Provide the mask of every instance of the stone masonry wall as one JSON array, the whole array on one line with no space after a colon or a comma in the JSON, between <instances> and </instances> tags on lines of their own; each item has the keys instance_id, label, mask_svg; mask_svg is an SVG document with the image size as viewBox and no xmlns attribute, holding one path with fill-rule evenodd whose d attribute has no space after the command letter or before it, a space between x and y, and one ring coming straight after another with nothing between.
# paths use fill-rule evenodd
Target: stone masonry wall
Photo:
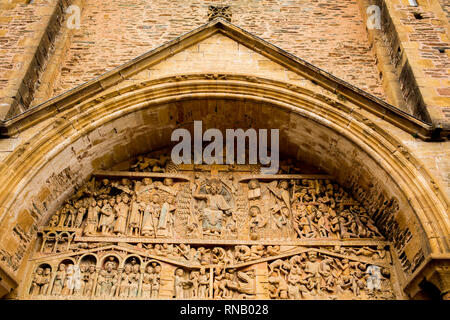
<instances>
[{"instance_id":1,"label":"stone masonry wall","mask_svg":"<svg viewBox=\"0 0 450 320\"><path fill-rule=\"evenodd\" d=\"M111 1L107 0L87 0L81 18L81 29L75 30L71 45L61 66L61 77L59 82L54 84L53 96L70 89L138 56L207 22L208 5L230 4L232 12L232 23L329 72L381 98L385 98L376 67L376 62L366 35L365 24L360 15L356 0L333 1L327 0L295 0L260 0L212 1L126 0ZM33 101L34 105L43 101Z\"/></svg>"}]
</instances>

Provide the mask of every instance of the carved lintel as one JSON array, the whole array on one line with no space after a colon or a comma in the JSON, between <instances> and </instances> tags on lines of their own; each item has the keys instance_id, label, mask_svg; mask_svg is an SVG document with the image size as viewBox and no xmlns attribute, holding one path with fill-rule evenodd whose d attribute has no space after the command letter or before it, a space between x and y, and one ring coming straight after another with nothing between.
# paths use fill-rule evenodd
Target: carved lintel
<instances>
[{"instance_id":1,"label":"carved lintel","mask_svg":"<svg viewBox=\"0 0 450 320\"><path fill-rule=\"evenodd\" d=\"M244 176L239 179L239 182L243 182L248 181L253 179L260 180L277 180L296 179L294 180L302 179L323 180L331 180L334 178L333 177L329 175L319 174L280 174L278 175L250 175Z\"/></svg>"},{"instance_id":2,"label":"carved lintel","mask_svg":"<svg viewBox=\"0 0 450 320\"><path fill-rule=\"evenodd\" d=\"M170 173L145 172L120 171L114 171L98 170L93 173L93 176L97 177L106 178L127 178L131 179L152 178L169 178L176 179L184 181L189 181L192 179L184 174Z\"/></svg>"}]
</instances>

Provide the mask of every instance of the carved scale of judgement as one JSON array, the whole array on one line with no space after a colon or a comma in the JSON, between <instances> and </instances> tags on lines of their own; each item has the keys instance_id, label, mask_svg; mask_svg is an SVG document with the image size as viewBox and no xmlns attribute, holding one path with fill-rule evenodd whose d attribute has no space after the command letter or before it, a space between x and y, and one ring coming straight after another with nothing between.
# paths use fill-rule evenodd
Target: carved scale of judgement
<instances>
[{"instance_id":1,"label":"carved scale of judgement","mask_svg":"<svg viewBox=\"0 0 450 320\"><path fill-rule=\"evenodd\" d=\"M317 174L303 174L293 161L283 161L278 175L261 175L257 165L174 165L164 150L153 154L140 157L123 170L98 172L52 215L46 226L40 228L35 252L30 260L23 297L30 299L346 299L394 299L399 296L395 286L395 275L390 252L390 243L384 239L366 210L327 175Z\"/></svg>"}]
</instances>

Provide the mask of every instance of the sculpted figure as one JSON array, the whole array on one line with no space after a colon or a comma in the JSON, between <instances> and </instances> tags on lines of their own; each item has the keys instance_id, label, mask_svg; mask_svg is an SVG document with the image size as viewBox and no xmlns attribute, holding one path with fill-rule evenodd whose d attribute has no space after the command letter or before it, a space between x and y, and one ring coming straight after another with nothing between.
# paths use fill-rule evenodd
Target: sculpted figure
<instances>
[{"instance_id":1,"label":"sculpted figure","mask_svg":"<svg viewBox=\"0 0 450 320\"><path fill-rule=\"evenodd\" d=\"M41 288L41 293L42 295L46 295L49 293L48 291L51 280L51 269L49 268L45 268L44 273L42 278L42 282L43 284Z\"/></svg>"},{"instance_id":2,"label":"sculpted figure","mask_svg":"<svg viewBox=\"0 0 450 320\"><path fill-rule=\"evenodd\" d=\"M317 293L321 292L320 282L321 284L320 264L318 260L317 262L317 253L313 251L312 252L308 252L308 259L306 263L305 269L306 275L305 280L309 280L312 287L311 289L317 288Z\"/></svg>"},{"instance_id":3,"label":"sculpted figure","mask_svg":"<svg viewBox=\"0 0 450 320\"><path fill-rule=\"evenodd\" d=\"M201 298L208 298L209 296L209 277L207 273L206 274L206 269L203 267L201 267L199 272L198 285L198 297Z\"/></svg>"},{"instance_id":4,"label":"sculpted figure","mask_svg":"<svg viewBox=\"0 0 450 320\"><path fill-rule=\"evenodd\" d=\"M62 290L61 295L66 296L72 295L74 291L74 290L78 290L81 284L81 280L80 269L78 265L69 264L66 268L66 275L64 281L63 289Z\"/></svg>"},{"instance_id":5,"label":"sculpted figure","mask_svg":"<svg viewBox=\"0 0 450 320\"><path fill-rule=\"evenodd\" d=\"M128 296L133 298L138 297L139 291L140 270L140 266L135 262L137 261L133 259L131 262L132 273L129 277L129 281L130 285L129 286L129 294Z\"/></svg>"},{"instance_id":6,"label":"sculpted figure","mask_svg":"<svg viewBox=\"0 0 450 320\"><path fill-rule=\"evenodd\" d=\"M146 200L150 200L149 198L151 193L154 189L154 185L152 179L150 178L145 178L141 181L143 182L138 181L136 182L135 187L135 193L137 197L137 200L141 202Z\"/></svg>"},{"instance_id":7,"label":"sculpted figure","mask_svg":"<svg viewBox=\"0 0 450 320\"><path fill-rule=\"evenodd\" d=\"M130 264L126 264L124 268L124 272L121 276L121 279L119 289L119 296L122 297L129 297L130 293L130 288L132 280L132 268Z\"/></svg>"},{"instance_id":8,"label":"sculpted figure","mask_svg":"<svg viewBox=\"0 0 450 320\"><path fill-rule=\"evenodd\" d=\"M284 277L278 272L271 272L268 281L271 286L269 295L271 299L288 299L288 292L289 290L288 285Z\"/></svg>"},{"instance_id":9,"label":"sculpted figure","mask_svg":"<svg viewBox=\"0 0 450 320\"><path fill-rule=\"evenodd\" d=\"M126 227L128 215L129 207L128 208L129 197L125 194L122 200L122 197L118 196L117 199L117 203L113 210L117 213L116 214L117 218L114 227L114 232L118 235L125 235L126 231Z\"/></svg>"},{"instance_id":10,"label":"sculpted figure","mask_svg":"<svg viewBox=\"0 0 450 320\"><path fill-rule=\"evenodd\" d=\"M115 217L114 212L115 198L110 198L109 201L106 201L100 211L101 216L100 218L99 227L102 234L107 234L111 232L112 227Z\"/></svg>"},{"instance_id":11,"label":"sculpted figure","mask_svg":"<svg viewBox=\"0 0 450 320\"><path fill-rule=\"evenodd\" d=\"M188 297L185 291L186 287L192 283L188 280L184 280L184 270L180 268L178 268L175 273L174 286L174 298L179 299L183 299L188 298Z\"/></svg>"},{"instance_id":12,"label":"sculpted figure","mask_svg":"<svg viewBox=\"0 0 450 320\"><path fill-rule=\"evenodd\" d=\"M63 208L59 211L59 215L60 219L59 220L58 227L62 227L67 226L67 225L66 221L69 214L70 208L72 206L68 203L66 203Z\"/></svg>"},{"instance_id":13,"label":"sculpted figure","mask_svg":"<svg viewBox=\"0 0 450 320\"><path fill-rule=\"evenodd\" d=\"M249 188L248 195L248 199L251 200L257 199L261 197L261 190L260 186L259 181L255 179L251 179L248 184L248 190Z\"/></svg>"},{"instance_id":14,"label":"sculpted figure","mask_svg":"<svg viewBox=\"0 0 450 320\"><path fill-rule=\"evenodd\" d=\"M289 299L293 299L297 300L301 298L300 290L299 286L301 282L301 278L297 268L291 268L290 272L287 278L288 295Z\"/></svg>"},{"instance_id":15,"label":"sculpted figure","mask_svg":"<svg viewBox=\"0 0 450 320\"><path fill-rule=\"evenodd\" d=\"M267 224L267 219L264 219L261 214L259 207L255 206L252 206L249 210L250 219L249 223L250 235L250 239L253 240L258 240L260 237L260 230L266 226Z\"/></svg>"},{"instance_id":16,"label":"sculpted figure","mask_svg":"<svg viewBox=\"0 0 450 320\"><path fill-rule=\"evenodd\" d=\"M75 226L75 222L76 216L79 206L79 202L76 201L73 205L69 206L68 214L69 212L69 214L65 224L65 226L70 227L70 228Z\"/></svg>"},{"instance_id":17,"label":"sculpted figure","mask_svg":"<svg viewBox=\"0 0 450 320\"><path fill-rule=\"evenodd\" d=\"M381 270L379 266L374 265L370 265L367 269L366 272L368 276L367 281L367 288L369 292L369 294L373 294L377 291L381 291L381 278L382 280Z\"/></svg>"},{"instance_id":18,"label":"sculpted figure","mask_svg":"<svg viewBox=\"0 0 450 320\"><path fill-rule=\"evenodd\" d=\"M176 208L174 204L174 198L170 195L166 197L166 201L163 203L159 217L157 236L173 236L173 229L174 221L173 212L174 212Z\"/></svg>"},{"instance_id":19,"label":"sculpted figure","mask_svg":"<svg viewBox=\"0 0 450 320\"><path fill-rule=\"evenodd\" d=\"M114 262L112 257L110 257L109 261L106 262L104 268L99 273L97 287L97 296L114 297L116 293L118 280L119 280L118 275L116 268L116 263Z\"/></svg>"},{"instance_id":20,"label":"sculpted figure","mask_svg":"<svg viewBox=\"0 0 450 320\"><path fill-rule=\"evenodd\" d=\"M274 181L268 184L268 188L276 198L276 203L280 202L282 203L277 205L280 207L285 206L290 212L291 207L289 191L289 185L288 181L284 180L280 181L278 188L277 186L277 181ZM279 210L280 209L274 209L275 212Z\"/></svg>"},{"instance_id":21,"label":"sculpted figure","mask_svg":"<svg viewBox=\"0 0 450 320\"><path fill-rule=\"evenodd\" d=\"M154 270L150 263L147 266L143 275L142 286L142 296L145 298L151 298L152 294L152 288L153 274Z\"/></svg>"},{"instance_id":22,"label":"sculpted figure","mask_svg":"<svg viewBox=\"0 0 450 320\"><path fill-rule=\"evenodd\" d=\"M35 296L41 294L41 289L44 283L43 278L44 280L43 272L44 274L44 272L43 268L39 267L38 267L33 277L31 286L30 291L30 295Z\"/></svg>"},{"instance_id":23,"label":"sculpted figure","mask_svg":"<svg viewBox=\"0 0 450 320\"><path fill-rule=\"evenodd\" d=\"M80 228L83 222L84 217L87 211L87 209L85 205L84 206L84 202L83 205L82 203L78 209L75 221L75 225L73 225L77 228Z\"/></svg>"},{"instance_id":24,"label":"sculpted figure","mask_svg":"<svg viewBox=\"0 0 450 320\"><path fill-rule=\"evenodd\" d=\"M142 225L142 235L145 236L154 236L159 214L161 207L159 203L160 199L158 195L159 194L154 194L151 203L148 204L145 209L144 214Z\"/></svg>"},{"instance_id":25,"label":"sculpted figure","mask_svg":"<svg viewBox=\"0 0 450 320\"><path fill-rule=\"evenodd\" d=\"M157 264L154 264L153 269L152 280L151 284L152 284L151 290L151 295L152 299L155 299L159 297L159 292L161 280L161 266Z\"/></svg>"},{"instance_id":26,"label":"sculpted figure","mask_svg":"<svg viewBox=\"0 0 450 320\"><path fill-rule=\"evenodd\" d=\"M92 198L90 201L90 206L89 204L87 219L87 223L84 230L84 234L87 235L93 235L97 230L98 218L98 214L100 210L99 206L97 204L96 200Z\"/></svg>"},{"instance_id":27,"label":"sculpted figure","mask_svg":"<svg viewBox=\"0 0 450 320\"><path fill-rule=\"evenodd\" d=\"M86 271L83 275L84 287L83 295L86 296L91 296L92 292L93 294L94 287L94 283L96 274L96 270L94 265L90 265L88 268L87 273Z\"/></svg>"},{"instance_id":28,"label":"sculpted figure","mask_svg":"<svg viewBox=\"0 0 450 320\"><path fill-rule=\"evenodd\" d=\"M224 219L224 215L227 215L231 213L231 208L228 204L223 196L219 193L221 185L218 180L212 180L206 190L207 194L200 194L200 184L197 185L197 190L195 191L194 198L202 200L206 200L206 206L203 210L203 229L204 233L220 234L222 227L222 223Z\"/></svg>"},{"instance_id":29,"label":"sculpted figure","mask_svg":"<svg viewBox=\"0 0 450 320\"><path fill-rule=\"evenodd\" d=\"M73 277L74 277L73 281L71 285L72 287L73 285L73 295L75 296L79 296L83 295L85 286L84 275L88 272L88 268L86 264L81 264L78 271L75 270Z\"/></svg>"},{"instance_id":30,"label":"sculpted figure","mask_svg":"<svg viewBox=\"0 0 450 320\"><path fill-rule=\"evenodd\" d=\"M319 208L316 213L315 221L314 222L316 223L319 236L323 238L327 238L331 232L330 228L330 224L328 219L326 215L325 216ZM325 209L327 207L323 208L321 209Z\"/></svg>"},{"instance_id":31,"label":"sculpted figure","mask_svg":"<svg viewBox=\"0 0 450 320\"><path fill-rule=\"evenodd\" d=\"M213 289L214 299L219 299L227 296L227 292L226 285L228 281L228 279L225 270L219 267L216 267L214 271L214 276Z\"/></svg>"},{"instance_id":32,"label":"sculpted figure","mask_svg":"<svg viewBox=\"0 0 450 320\"><path fill-rule=\"evenodd\" d=\"M133 195L131 201L131 206L130 217L128 226L129 230L129 234L133 236L137 236L140 234L141 224L142 215L141 214L142 211L146 209L144 203L139 202L137 199L136 195Z\"/></svg>"},{"instance_id":33,"label":"sculpted figure","mask_svg":"<svg viewBox=\"0 0 450 320\"><path fill-rule=\"evenodd\" d=\"M245 245L235 246L235 257L236 261L239 261L244 262L249 260L251 256L251 249L247 246Z\"/></svg>"},{"instance_id":34,"label":"sculpted figure","mask_svg":"<svg viewBox=\"0 0 450 320\"><path fill-rule=\"evenodd\" d=\"M58 270L56 273L55 278L53 284L52 295L58 296L61 295L64 285L66 276L66 265L62 263L59 266Z\"/></svg>"},{"instance_id":35,"label":"sculpted figure","mask_svg":"<svg viewBox=\"0 0 450 320\"><path fill-rule=\"evenodd\" d=\"M95 196L96 196L101 199L107 199L111 191L110 181L107 179L103 179L101 182L100 186L95 194Z\"/></svg>"},{"instance_id":36,"label":"sculpted figure","mask_svg":"<svg viewBox=\"0 0 450 320\"><path fill-rule=\"evenodd\" d=\"M269 256L273 256L278 255L280 251L280 246L278 245L274 245L276 246L267 246L267 250L266 248L267 253Z\"/></svg>"},{"instance_id":37,"label":"sculpted figure","mask_svg":"<svg viewBox=\"0 0 450 320\"><path fill-rule=\"evenodd\" d=\"M58 223L60 219L60 211L57 211L51 218L48 224L50 227L54 227L58 226Z\"/></svg>"},{"instance_id":38,"label":"sculpted figure","mask_svg":"<svg viewBox=\"0 0 450 320\"><path fill-rule=\"evenodd\" d=\"M192 298L197 298L199 295L199 271L191 271L190 276L190 281L192 282L191 297Z\"/></svg>"}]
</instances>

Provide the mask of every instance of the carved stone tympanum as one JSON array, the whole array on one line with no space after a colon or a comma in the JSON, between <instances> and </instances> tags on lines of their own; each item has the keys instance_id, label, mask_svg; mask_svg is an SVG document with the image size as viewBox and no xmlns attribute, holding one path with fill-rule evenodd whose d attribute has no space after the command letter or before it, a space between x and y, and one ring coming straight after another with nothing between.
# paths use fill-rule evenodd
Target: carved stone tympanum
<instances>
[{"instance_id":1,"label":"carved stone tympanum","mask_svg":"<svg viewBox=\"0 0 450 320\"><path fill-rule=\"evenodd\" d=\"M311 299L393 299L397 294L391 284L393 270L390 246L377 226L379 216L373 217L373 210L357 201L329 176L321 174L300 174L301 168L296 166L294 161L288 161L276 175L261 175L255 165L174 165L166 154L160 153L156 156L140 156L127 171L99 171L48 219L48 224L40 229L40 244L32 259L33 263L28 276L28 289L22 296L32 299ZM387 204L381 216L393 215L399 206Z\"/></svg>"}]
</instances>

